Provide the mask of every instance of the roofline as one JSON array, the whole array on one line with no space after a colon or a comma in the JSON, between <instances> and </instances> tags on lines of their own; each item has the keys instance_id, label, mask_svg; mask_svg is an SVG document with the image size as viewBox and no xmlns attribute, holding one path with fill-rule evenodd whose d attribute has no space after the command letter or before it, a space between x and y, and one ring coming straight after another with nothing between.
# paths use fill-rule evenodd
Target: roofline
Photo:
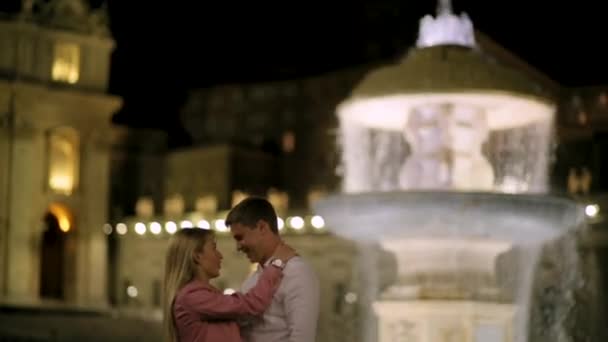
<instances>
[{"instance_id":1,"label":"roofline","mask_svg":"<svg viewBox=\"0 0 608 342\"><path fill-rule=\"evenodd\" d=\"M563 89L562 85L547 75L531 65L523 59L501 45L489 36L479 30L475 30L475 37L478 44L482 51L497 59L501 62L508 66L516 68L527 74L532 78L538 81L541 85L546 87L552 91L558 93Z\"/></svg>"}]
</instances>

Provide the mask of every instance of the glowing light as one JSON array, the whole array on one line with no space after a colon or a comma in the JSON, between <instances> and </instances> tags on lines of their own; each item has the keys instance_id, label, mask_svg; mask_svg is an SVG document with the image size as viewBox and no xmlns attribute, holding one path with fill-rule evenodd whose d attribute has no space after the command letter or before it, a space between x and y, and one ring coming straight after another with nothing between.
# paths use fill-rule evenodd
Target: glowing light
<instances>
[{"instance_id":1,"label":"glowing light","mask_svg":"<svg viewBox=\"0 0 608 342\"><path fill-rule=\"evenodd\" d=\"M600 208L599 207L597 204L590 204L585 207L585 214L589 217L596 217L599 213Z\"/></svg>"},{"instance_id":2,"label":"glowing light","mask_svg":"<svg viewBox=\"0 0 608 342\"><path fill-rule=\"evenodd\" d=\"M56 43L54 51L54 59L52 67L52 79L56 81L66 82L72 84L76 83L79 79L80 59L80 50L78 45L73 43Z\"/></svg>"},{"instance_id":3,"label":"glowing light","mask_svg":"<svg viewBox=\"0 0 608 342\"><path fill-rule=\"evenodd\" d=\"M324 228L325 224L325 223L324 219L320 216L316 215L318 216L313 216L311 219L311 224L314 228L319 229L320 229Z\"/></svg>"},{"instance_id":4,"label":"glowing light","mask_svg":"<svg viewBox=\"0 0 608 342\"><path fill-rule=\"evenodd\" d=\"M170 234L174 234L177 230L177 224L176 226L175 222L169 221L165 223L165 228L166 232Z\"/></svg>"},{"instance_id":5,"label":"glowing light","mask_svg":"<svg viewBox=\"0 0 608 342\"><path fill-rule=\"evenodd\" d=\"M227 288L222 292L226 295L231 295L235 293L236 291L234 289L230 288Z\"/></svg>"},{"instance_id":6,"label":"glowing light","mask_svg":"<svg viewBox=\"0 0 608 342\"><path fill-rule=\"evenodd\" d=\"M118 223L116 226L116 232L120 235L125 235L127 232L127 225L123 223Z\"/></svg>"},{"instance_id":7,"label":"glowing light","mask_svg":"<svg viewBox=\"0 0 608 342\"><path fill-rule=\"evenodd\" d=\"M111 225L107 223L105 225L104 223L102 230L103 228L103 232L107 235L110 235L112 233L113 229Z\"/></svg>"},{"instance_id":8,"label":"glowing light","mask_svg":"<svg viewBox=\"0 0 608 342\"><path fill-rule=\"evenodd\" d=\"M68 232L71 228L71 217L70 213L66 207L62 205L58 204L52 204L49 208L49 212L57 219L59 226L60 230L64 232Z\"/></svg>"},{"instance_id":9,"label":"glowing light","mask_svg":"<svg viewBox=\"0 0 608 342\"><path fill-rule=\"evenodd\" d=\"M211 228L210 223L206 220L202 219L204 220L200 220L197 224L197 227L203 229L209 229Z\"/></svg>"},{"instance_id":10,"label":"glowing light","mask_svg":"<svg viewBox=\"0 0 608 342\"><path fill-rule=\"evenodd\" d=\"M59 225L60 229L64 232L68 232L69 231L71 226L70 223L69 219L66 217L59 217L58 220Z\"/></svg>"},{"instance_id":11,"label":"glowing light","mask_svg":"<svg viewBox=\"0 0 608 342\"><path fill-rule=\"evenodd\" d=\"M358 298L356 293L352 292L349 292L345 295L345 299L346 303L350 304L354 304L357 300Z\"/></svg>"},{"instance_id":12,"label":"glowing light","mask_svg":"<svg viewBox=\"0 0 608 342\"><path fill-rule=\"evenodd\" d=\"M284 229L284 220L282 218L278 217L277 218L277 222L278 230L280 231Z\"/></svg>"},{"instance_id":13,"label":"glowing light","mask_svg":"<svg viewBox=\"0 0 608 342\"><path fill-rule=\"evenodd\" d=\"M130 285L132 286L128 286L126 291L128 296L131 298L136 298L138 295L138 289L134 286Z\"/></svg>"},{"instance_id":14,"label":"glowing light","mask_svg":"<svg viewBox=\"0 0 608 342\"><path fill-rule=\"evenodd\" d=\"M48 182L49 188L55 192L66 195L71 195L77 184L79 161L79 153L78 134L74 129L67 127L59 127L51 130L48 142L49 157L48 164Z\"/></svg>"},{"instance_id":15,"label":"glowing light","mask_svg":"<svg viewBox=\"0 0 608 342\"><path fill-rule=\"evenodd\" d=\"M193 223L191 221L185 220L180 222L180 226L182 229L185 228L193 228Z\"/></svg>"},{"instance_id":16,"label":"glowing light","mask_svg":"<svg viewBox=\"0 0 608 342\"><path fill-rule=\"evenodd\" d=\"M214 221L214 226L216 230L220 232L224 232L228 231L228 229L225 224L225 220L221 219L218 219Z\"/></svg>"},{"instance_id":17,"label":"glowing light","mask_svg":"<svg viewBox=\"0 0 608 342\"><path fill-rule=\"evenodd\" d=\"M299 230L303 228L305 223L302 217L296 216L289 218L289 225L294 229Z\"/></svg>"},{"instance_id":18,"label":"glowing light","mask_svg":"<svg viewBox=\"0 0 608 342\"><path fill-rule=\"evenodd\" d=\"M145 233L146 231L146 227L144 223L139 222L137 223L136 223L134 228L136 233L140 235L146 234Z\"/></svg>"},{"instance_id":19,"label":"glowing light","mask_svg":"<svg viewBox=\"0 0 608 342\"><path fill-rule=\"evenodd\" d=\"M72 177L63 175L52 175L49 181L50 188L57 192L63 193L67 195L71 194L73 187L73 181Z\"/></svg>"},{"instance_id":20,"label":"glowing light","mask_svg":"<svg viewBox=\"0 0 608 342\"><path fill-rule=\"evenodd\" d=\"M156 235L160 234L162 230L162 226L157 222L152 222L150 225L150 231L154 234Z\"/></svg>"}]
</instances>

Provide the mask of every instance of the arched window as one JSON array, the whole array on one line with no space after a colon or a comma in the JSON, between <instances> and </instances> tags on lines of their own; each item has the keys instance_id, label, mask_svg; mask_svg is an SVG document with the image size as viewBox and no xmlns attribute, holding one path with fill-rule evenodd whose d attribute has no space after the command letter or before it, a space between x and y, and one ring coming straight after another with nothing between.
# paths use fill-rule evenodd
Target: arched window
<instances>
[{"instance_id":1,"label":"arched window","mask_svg":"<svg viewBox=\"0 0 608 342\"><path fill-rule=\"evenodd\" d=\"M71 194L78 185L79 177L79 138L78 134L74 129L67 127L61 127L51 130L48 139L48 171L48 185L51 190L55 192L67 195Z\"/></svg>"}]
</instances>

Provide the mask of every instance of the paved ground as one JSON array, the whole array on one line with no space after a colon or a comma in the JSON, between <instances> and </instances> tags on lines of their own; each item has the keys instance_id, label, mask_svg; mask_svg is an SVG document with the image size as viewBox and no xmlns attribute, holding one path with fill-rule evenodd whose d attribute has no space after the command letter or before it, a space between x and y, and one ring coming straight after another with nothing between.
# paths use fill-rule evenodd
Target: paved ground
<instances>
[{"instance_id":1,"label":"paved ground","mask_svg":"<svg viewBox=\"0 0 608 342\"><path fill-rule=\"evenodd\" d=\"M135 341L162 342L161 322L133 318L119 317L117 313L108 312L75 310L69 309L0 306L0 341L31 342L78 342L83 341L100 342L105 341L120 342Z\"/></svg>"}]
</instances>

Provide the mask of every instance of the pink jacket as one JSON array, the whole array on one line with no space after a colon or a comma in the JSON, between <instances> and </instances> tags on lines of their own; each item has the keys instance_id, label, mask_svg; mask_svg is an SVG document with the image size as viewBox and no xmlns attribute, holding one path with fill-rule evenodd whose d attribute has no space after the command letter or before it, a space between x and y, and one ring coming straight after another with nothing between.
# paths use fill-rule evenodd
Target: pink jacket
<instances>
[{"instance_id":1,"label":"pink jacket","mask_svg":"<svg viewBox=\"0 0 608 342\"><path fill-rule=\"evenodd\" d=\"M197 280L191 281L178 291L173 306L173 311L177 333L181 342L241 342L242 340L238 325L235 320L238 316L247 315L257 316L262 314L270 304L274 293L278 287L282 276L281 269L274 267L266 267L255 287L245 294L237 293L230 295L225 295L218 290Z\"/></svg>"}]
</instances>

